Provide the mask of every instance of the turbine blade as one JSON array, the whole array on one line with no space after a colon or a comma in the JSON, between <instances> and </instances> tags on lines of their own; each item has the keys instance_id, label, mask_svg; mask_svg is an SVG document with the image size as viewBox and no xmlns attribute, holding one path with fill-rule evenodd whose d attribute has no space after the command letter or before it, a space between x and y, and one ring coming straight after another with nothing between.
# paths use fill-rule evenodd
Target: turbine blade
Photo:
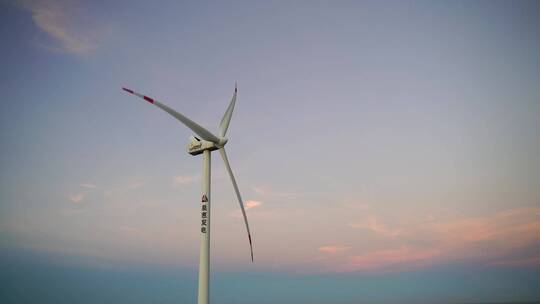
<instances>
[{"instance_id":1,"label":"turbine blade","mask_svg":"<svg viewBox=\"0 0 540 304\"><path fill-rule=\"evenodd\" d=\"M225 137L233 112L237 96L237 88L235 84L235 90L232 98L229 105L224 114L219 127L219 136L221 137Z\"/></svg>"},{"instance_id":2,"label":"turbine blade","mask_svg":"<svg viewBox=\"0 0 540 304\"><path fill-rule=\"evenodd\" d=\"M224 148L220 148L219 150L224 162L230 177L240 205L248 235L248 239L250 245L251 257L253 263L253 249L250 231L248 222L243 202L238 187L228 160L226 152Z\"/></svg>"},{"instance_id":3,"label":"turbine blade","mask_svg":"<svg viewBox=\"0 0 540 304\"><path fill-rule=\"evenodd\" d=\"M218 143L219 139L216 136L206 129L190 119L182 114L176 111L164 104L150 97L141 94L129 89L123 87L122 89L127 92L134 95L139 97L160 108L170 114L189 128L203 139L211 142Z\"/></svg>"}]
</instances>

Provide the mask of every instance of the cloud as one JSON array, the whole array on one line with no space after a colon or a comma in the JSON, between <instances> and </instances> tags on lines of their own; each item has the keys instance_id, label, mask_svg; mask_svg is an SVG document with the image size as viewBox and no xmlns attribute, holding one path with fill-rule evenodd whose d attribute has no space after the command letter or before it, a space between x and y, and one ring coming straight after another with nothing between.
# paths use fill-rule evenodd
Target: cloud
<instances>
[{"instance_id":1,"label":"cloud","mask_svg":"<svg viewBox=\"0 0 540 304\"><path fill-rule=\"evenodd\" d=\"M325 253L336 253L343 252L350 249L350 247L342 246L323 246L318 248L318 251Z\"/></svg>"},{"instance_id":2,"label":"cloud","mask_svg":"<svg viewBox=\"0 0 540 304\"><path fill-rule=\"evenodd\" d=\"M84 189L80 192L75 194L69 195L68 198L71 202L76 203L80 203L86 198L87 194L96 191L97 187L95 184L91 183L81 183L79 186Z\"/></svg>"},{"instance_id":3,"label":"cloud","mask_svg":"<svg viewBox=\"0 0 540 304\"><path fill-rule=\"evenodd\" d=\"M522 267L533 265L540 265L540 257L537 250L530 249L540 247L540 207L525 207L505 210L481 216L470 217L436 218L432 215L428 218L423 217L396 228L390 228L382 223L375 215L368 215L363 220L349 223L349 227L357 229L363 229L373 232L377 239L369 238L361 250L368 250L362 253L352 249L348 250L347 254L324 260L325 267L331 271L371 271L376 270L393 271L429 265L433 263L451 263L457 261L468 261L487 266ZM320 247L319 251L324 253L337 251L331 246Z\"/></svg>"},{"instance_id":4,"label":"cloud","mask_svg":"<svg viewBox=\"0 0 540 304\"><path fill-rule=\"evenodd\" d=\"M244 206L245 210L250 210L250 209L259 208L262 204L262 202L254 200L245 200L244 202ZM272 213L261 211L255 211L251 210L249 215L251 217L255 216L256 217L264 217L269 218L267 217L272 217ZM242 213L240 209L237 209L230 213L230 216L237 218L241 218L243 217Z\"/></svg>"},{"instance_id":5,"label":"cloud","mask_svg":"<svg viewBox=\"0 0 540 304\"><path fill-rule=\"evenodd\" d=\"M244 203L244 205L246 209L250 209L258 207L262 204L261 202L253 200L246 200Z\"/></svg>"},{"instance_id":6,"label":"cloud","mask_svg":"<svg viewBox=\"0 0 540 304\"><path fill-rule=\"evenodd\" d=\"M440 255L440 251L436 249L421 249L410 246L399 246L401 247L389 249L374 251L359 255L351 256L347 262L336 269L347 272L349 271L370 270L387 266L393 266L401 264L428 260Z\"/></svg>"},{"instance_id":7,"label":"cloud","mask_svg":"<svg viewBox=\"0 0 540 304\"><path fill-rule=\"evenodd\" d=\"M377 234L381 235L385 237L394 237L398 236L402 231L398 229L391 229L379 222L375 216L368 216L367 218L360 222L349 223L348 226L352 228L369 230Z\"/></svg>"},{"instance_id":8,"label":"cloud","mask_svg":"<svg viewBox=\"0 0 540 304\"><path fill-rule=\"evenodd\" d=\"M85 197L86 195L86 193L80 193L76 194L68 196L68 198L71 202L76 203L81 203Z\"/></svg>"},{"instance_id":9,"label":"cloud","mask_svg":"<svg viewBox=\"0 0 540 304\"><path fill-rule=\"evenodd\" d=\"M453 248L468 248L475 244L489 244L493 246L493 249L506 250L514 248L518 248L534 242L540 242L540 208L518 208L501 211L487 216L477 217L459 218L443 221L432 221L421 224L411 229L409 234L413 236L416 234L425 237L438 240L441 245Z\"/></svg>"},{"instance_id":10,"label":"cloud","mask_svg":"<svg viewBox=\"0 0 540 304\"><path fill-rule=\"evenodd\" d=\"M187 175L177 175L179 176L175 176L173 179L174 184L179 185L185 185L193 183L196 179L196 177L195 176Z\"/></svg>"},{"instance_id":11,"label":"cloud","mask_svg":"<svg viewBox=\"0 0 540 304\"><path fill-rule=\"evenodd\" d=\"M375 215L368 215L362 220L348 223L349 228L366 229L384 237L393 237L403 241L413 241L420 240L449 248L468 248L478 244L490 244L499 248L514 248L540 241L540 207L518 208L505 210L484 216L470 217L459 217L444 219L437 219L432 216L398 228L392 229L381 223Z\"/></svg>"},{"instance_id":12,"label":"cloud","mask_svg":"<svg viewBox=\"0 0 540 304\"><path fill-rule=\"evenodd\" d=\"M18 6L30 12L35 25L55 41L55 46L48 46L49 49L58 50L70 53L78 54L88 52L97 48L97 31L92 26L88 26L88 22L83 27L80 21L84 16L74 14L77 10L74 6L75 2L56 0L18 0Z\"/></svg>"}]
</instances>

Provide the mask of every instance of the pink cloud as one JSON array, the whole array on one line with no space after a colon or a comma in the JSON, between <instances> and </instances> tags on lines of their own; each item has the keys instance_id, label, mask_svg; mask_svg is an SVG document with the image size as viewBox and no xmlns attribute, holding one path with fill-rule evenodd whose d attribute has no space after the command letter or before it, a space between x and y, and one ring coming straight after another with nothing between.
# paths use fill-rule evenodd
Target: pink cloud
<instances>
[{"instance_id":1,"label":"pink cloud","mask_svg":"<svg viewBox=\"0 0 540 304\"><path fill-rule=\"evenodd\" d=\"M260 207L262 204L262 202L254 200L245 200L244 203L244 207L247 211L248 210ZM272 214L267 212L255 211L251 210L249 214L249 218L255 216L259 217L262 215L269 215L271 216ZM230 214L232 217L241 218L243 217L240 209L234 211Z\"/></svg>"},{"instance_id":2,"label":"pink cloud","mask_svg":"<svg viewBox=\"0 0 540 304\"><path fill-rule=\"evenodd\" d=\"M457 217L437 220L433 217L429 219L420 219L415 222L396 228L390 228L382 223L375 215L369 215L364 220L349 223L349 227L357 229L364 229L373 232L377 239L370 238L362 248L369 251L360 253L353 250L347 251L347 255L329 259L321 259L321 266L332 271L360 271L399 270L404 268L417 267L433 263L446 263L458 260L467 260L486 265L517 267L540 264L540 257L521 259L508 258L529 246L540 243L540 208L534 206L528 208L516 208L476 217ZM328 250L318 250L322 252L333 252L330 246Z\"/></svg>"},{"instance_id":3,"label":"pink cloud","mask_svg":"<svg viewBox=\"0 0 540 304\"><path fill-rule=\"evenodd\" d=\"M330 254L342 252L350 249L350 247L342 246L323 246L318 248L318 251L325 253L332 253Z\"/></svg>"},{"instance_id":4,"label":"pink cloud","mask_svg":"<svg viewBox=\"0 0 540 304\"><path fill-rule=\"evenodd\" d=\"M352 228L362 229L366 229L371 231L377 234L387 237L396 237L402 232L398 229L391 229L379 222L375 216L368 216L364 221L358 222L349 223L348 226Z\"/></svg>"},{"instance_id":5,"label":"pink cloud","mask_svg":"<svg viewBox=\"0 0 540 304\"><path fill-rule=\"evenodd\" d=\"M76 203L80 203L84 199L86 194L84 193L80 193L76 194L68 196L68 198L71 202Z\"/></svg>"},{"instance_id":6,"label":"pink cloud","mask_svg":"<svg viewBox=\"0 0 540 304\"><path fill-rule=\"evenodd\" d=\"M70 53L79 54L91 51L97 48L98 33L97 29L97 24L93 23L89 26L88 22L83 23L78 20L85 19L82 15L75 13L81 11L77 9L75 2L55 0L40 1L32 0L19 0L18 5L31 13L34 24L56 42L54 46L48 46L49 49L61 51Z\"/></svg>"},{"instance_id":7,"label":"pink cloud","mask_svg":"<svg viewBox=\"0 0 540 304\"><path fill-rule=\"evenodd\" d=\"M438 239L440 244L444 244L449 247L462 248L475 244L491 242L497 246L492 249L509 249L523 246L531 243L540 241L540 208L519 208L502 211L488 216L479 217L463 218L436 222L434 221L422 224L412 229L409 233L411 235L417 234L430 235Z\"/></svg>"},{"instance_id":8,"label":"pink cloud","mask_svg":"<svg viewBox=\"0 0 540 304\"><path fill-rule=\"evenodd\" d=\"M348 272L349 271L370 270L386 266L407 263L428 260L440 255L440 251L437 249L420 249L409 246L402 246L398 248L375 251L370 252L360 255L351 256L345 264L339 266L336 270Z\"/></svg>"},{"instance_id":9,"label":"pink cloud","mask_svg":"<svg viewBox=\"0 0 540 304\"><path fill-rule=\"evenodd\" d=\"M246 200L244 203L244 205L246 209L250 209L258 207L262 204L260 201L250 200Z\"/></svg>"}]
</instances>

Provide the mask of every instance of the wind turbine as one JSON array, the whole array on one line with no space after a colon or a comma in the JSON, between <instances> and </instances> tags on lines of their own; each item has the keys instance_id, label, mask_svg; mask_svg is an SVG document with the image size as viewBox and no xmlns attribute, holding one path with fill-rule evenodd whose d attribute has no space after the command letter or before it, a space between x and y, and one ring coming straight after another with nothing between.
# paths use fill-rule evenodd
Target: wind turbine
<instances>
[{"instance_id":1,"label":"wind turbine","mask_svg":"<svg viewBox=\"0 0 540 304\"><path fill-rule=\"evenodd\" d=\"M203 184L202 188L201 225L200 259L199 270L198 304L208 304L209 300L209 280L210 258L210 202L211 152L219 149L219 151L232 182L243 216L248 236L250 247L251 259L253 263L253 252L251 236L248 222L243 202L224 147L229 139L225 136L232 116L237 96L237 88L235 84L234 94L223 116L218 129L218 137L192 120L162 103L150 97L146 96L124 87L122 89L127 92L143 99L168 113L181 122L201 138L191 136L187 149L189 154L194 155L203 154L203 171L202 178Z\"/></svg>"}]
</instances>

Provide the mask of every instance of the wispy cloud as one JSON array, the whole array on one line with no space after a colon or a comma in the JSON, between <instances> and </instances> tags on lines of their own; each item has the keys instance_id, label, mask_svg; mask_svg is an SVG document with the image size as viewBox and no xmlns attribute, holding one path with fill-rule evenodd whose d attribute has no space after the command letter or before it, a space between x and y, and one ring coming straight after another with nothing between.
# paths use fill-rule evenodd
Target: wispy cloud
<instances>
[{"instance_id":1,"label":"wispy cloud","mask_svg":"<svg viewBox=\"0 0 540 304\"><path fill-rule=\"evenodd\" d=\"M246 209L250 209L255 208L261 206L262 203L260 201L250 200L246 200L244 203L244 205Z\"/></svg>"},{"instance_id":2,"label":"wispy cloud","mask_svg":"<svg viewBox=\"0 0 540 304\"><path fill-rule=\"evenodd\" d=\"M253 200L245 200L244 203L244 208L247 210L251 210L249 216L251 217L254 216L259 216L261 215L268 216L270 215L266 212L256 211L252 210L253 209L261 207L263 203L259 201ZM242 213L240 209L230 212L230 216L238 218L242 218Z\"/></svg>"},{"instance_id":3,"label":"wispy cloud","mask_svg":"<svg viewBox=\"0 0 540 304\"><path fill-rule=\"evenodd\" d=\"M369 230L375 233L385 237L394 237L398 236L402 231L398 229L390 229L385 225L379 222L379 220L375 216L371 215L359 222L352 222L347 225L352 228L363 229Z\"/></svg>"},{"instance_id":4,"label":"wispy cloud","mask_svg":"<svg viewBox=\"0 0 540 304\"><path fill-rule=\"evenodd\" d=\"M96 185L92 183L87 182L85 183L81 183L79 186L84 189L75 194L69 195L68 194L68 198L71 202L76 203L80 203L86 198L87 194L96 190L97 186Z\"/></svg>"},{"instance_id":5,"label":"wispy cloud","mask_svg":"<svg viewBox=\"0 0 540 304\"><path fill-rule=\"evenodd\" d=\"M74 203L81 203L85 197L86 195L87 194L83 192L83 193L74 194L69 196L68 197L69 200Z\"/></svg>"},{"instance_id":6,"label":"wispy cloud","mask_svg":"<svg viewBox=\"0 0 540 304\"><path fill-rule=\"evenodd\" d=\"M512 267L522 267L534 265L540 265L540 258L537 251L530 252L531 246L540 246L540 208L536 207L510 209L475 217L456 217L443 219L430 216L427 220L423 217L404 225L394 228L390 228L381 222L379 218L373 214L367 215L364 219L349 223L349 227L373 232L376 237L373 243L367 243L363 246L362 251L351 249L345 254L330 260L324 260L329 271L353 271L396 270L413 267L418 267L432 263L447 263L458 260L462 261L467 260L486 265ZM323 253L340 252L338 246L325 246L318 249Z\"/></svg>"},{"instance_id":7,"label":"wispy cloud","mask_svg":"<svg viewBox=\"0 0 540 304\"><path fill-rule=\"evenodd\" d=\"M98 35L97 31L86 23L83 27L76 21L84 17L74 13L82 10L76 10L75 6L77 3L73 1L49 0L18 0L19 7L20 7L30 12L33 20L36 26L51 37L55 41L54 45L48 45L46 48L78 54L88 52L97 48L97 40Z\"/></svg>"},{"instance_id":8,"label":"wispy cloud","mask_svg":"<svg viewBox=\"0 0 540 304\"><path fill-rule=\"evenodd\" d=\"M336 253L343 252L350 249L350 247L342 246L329 245L327 246L323 246L318 248L318 251L325 253L332 253L330 254Z\"/></svg>"},{"instance_id":9,"label":"wispy cloud","mask_svg":"<svg viewBox=\"0 0 540 304\"><path fill-rule=\"evenodd\" d=\"M440 255L440 251L436 249L421 249L410 246L401 246L401 247L390 249L374 251L360 255L356 255L349 257L347 263L343 264L336 268L336 270L348 272L349 271L370 270L387 266L393 266L402 264L427 260Z\"/></svg>"},{"instance_id":10,"label":"wispy cloud","mask_svg":"<svg viewBox=\"0 0 540 304\"><path fill-rule=\"evenodd\" d=\"M195 180L196 182L197 177L192 175L179 175L172 178L175 185L185 185L193 183Z\"/></svg>"},{"instance_id":11,"label":"wispy cloud","mask_svg":"<svg viewBox=\"0 0 540 304\"><path fill-rule=\"evenodd\" d=\"M407 234L414 235L423 235L427 237L435 238L448 245L454 247L465 247L477 243L490 243L500 244L500 248L513 248L520 247L535 242L540 242L540 208L518 208L501 211L490 215L480 217L471 217L459 218L443 221L434 221L423 223L411 229Z\"/></svg>"}]
</instances>

